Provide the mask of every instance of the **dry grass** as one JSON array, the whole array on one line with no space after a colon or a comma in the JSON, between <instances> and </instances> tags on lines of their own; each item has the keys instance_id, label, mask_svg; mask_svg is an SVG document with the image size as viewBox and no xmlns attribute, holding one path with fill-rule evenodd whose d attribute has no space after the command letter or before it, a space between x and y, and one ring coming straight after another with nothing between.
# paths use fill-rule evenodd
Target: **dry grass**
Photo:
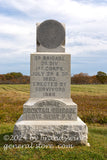
<instances>
[{"instance_id":1,"label":"dry grass","mask_svg":"<svg viewBox=\"0 0 107 160\"><path fill-rule=\"evenodd\" d=\"M23 111L23 104L28 100L29 96L29 85L0 85L0 121L2 122L6 122L10 123L11 122L15 122L19 118ZM26 89L26 93L25 91Z\"/></svg>"},{"instance_id":2,"label":"dry grass","mask_svg":"<svg viewBox=\"0 0 107 160\"><path fill-rule=\"evenodd\" d=\"M78 104L78 114L84 122L91 123L98 123L102 124L107 123L107 93L106 95L107 89L107 85L72 85L71 88L71 93L73 101ZM9 123L12 122L16 122L22 113L23 111L23 104L28 100L30 91L29 93L30 88L29 85L0 85L0 121Z\"/></svg>"},{"instance_id":3,"label":"dry grass","mask_svg":"<svg viewBox=\"0 0 107 160\"><path fill-rule=\"evenodd\" d=\"M73 94L72 97L73 101L78 104L78 114L80 117L84 122L93 123L101 123L99 124L107 123L107 96L99 96L83 95L77 95Z\"/></svg>"}]
</instances>

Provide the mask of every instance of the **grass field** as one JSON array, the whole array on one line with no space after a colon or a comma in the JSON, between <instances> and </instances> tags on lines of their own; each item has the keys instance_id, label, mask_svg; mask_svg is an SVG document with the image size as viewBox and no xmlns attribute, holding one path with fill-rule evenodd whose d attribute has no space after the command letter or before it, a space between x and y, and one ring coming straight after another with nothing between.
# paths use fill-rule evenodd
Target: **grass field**
<instances>
[{"instance_id":1,"label":"grass field","mask_svg":"<svg viewBox=\"0 0 107 160\"><path fill-rule=\"evenodd\" d=\"M30 88L29 85L0 85L0 147L0 160L55 160L77 160L75 159L82 160L102 160L107 159L106 151L107 143L107 130L106 126L107 120L107 85L72 85L71 88L71 96L74 102L78 104L78 114L81 118L81 119L87 123L89 130L88 140L91 146L92 147L83 146L79 146L72 148L60 148L62 149L54 148L23 148L25 149L17 148L12 148L15 146L11 145L10 145L10 149L7 149L6 143L7 144L11 144L12 143L2 139L6 135L12 135L13 131L13 128L15 123L22 113L23 111L23 104L28 100L30 91L29 93Z\"/></svg>"}]
</instances>

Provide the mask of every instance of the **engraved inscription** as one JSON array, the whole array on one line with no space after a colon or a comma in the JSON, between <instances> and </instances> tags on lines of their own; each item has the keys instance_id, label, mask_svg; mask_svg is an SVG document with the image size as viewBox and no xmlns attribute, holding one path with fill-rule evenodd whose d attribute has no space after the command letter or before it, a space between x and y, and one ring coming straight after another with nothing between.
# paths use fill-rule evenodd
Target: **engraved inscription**
<instances>
[{"instance_id":1,"label":"engraved inscription","mask_svg":"<svg viewBox=\"0 0 107 160\"><path fill-rule=\"evenodd\" d=\"M76 112L75 114L73 113L65 113L67 114L62 113L58 114L60 113L49 113L51 114L46 113L42 114L44 113L37 113L39 114L35 113L37 114L33 113L25 113L23 114L25 118L26 116L26 120L76 120Z\"/></svg>"},{"instance_id":2,"label":"engraved inscription","mask_svg":"<svg viewBox=\"0 0 107 160\"><path fill-rule=\"evenodd\" d=\"M70 59L69 55L43 55L45 54L38 55L35 54L31 55L31 76L30 80L31 92L31 97L36 97L38 98L45 97L70 98L70 63Z\"/></svg>"},{"instance_id":3,"label":"engraved inscription","mask_svg":"<svg viewBox=\"0 0 107 160\"><path fill-rule=\"evenodd\" d=\"M23 112L25 117L30 120L40 120L38 119L45 120L76 120L77 113L77 109L74 107L68 106L64 103L60 101L56 100L44 100L37 102L34 106L30 107L24 107L24 108Z\"/></svg>"},{"instance_id":4,"label":"engraved inscription","mask_svg":"<svg viewBox=\"0 0 107 160\"><path fill-rule=\"evenodd\" d=\"M66 108L68 107L64 108L45 108L39 107L41 108L24 108L23 113L75 113L76 112L75 108Z\"/></svg>"}]
</instances>

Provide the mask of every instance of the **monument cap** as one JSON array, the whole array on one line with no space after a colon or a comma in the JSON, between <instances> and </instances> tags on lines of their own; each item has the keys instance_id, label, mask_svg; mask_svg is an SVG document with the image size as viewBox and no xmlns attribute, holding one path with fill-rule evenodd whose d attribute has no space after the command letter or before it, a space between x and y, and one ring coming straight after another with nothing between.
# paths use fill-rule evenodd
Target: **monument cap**
<instances>
[{"instance_id":1,"label":"monument cap","mask_svg":"<svg viewBox=\"0 0 107 160\"><path fill-rule=\"evenodd\" d=\"M64 42L65 38L65 30L62 24L55 20L47 20L43 22L38 26L37 31L37 41L43 46L49 49L57 48L59 46Z\"/></svg>"}]
</instances>

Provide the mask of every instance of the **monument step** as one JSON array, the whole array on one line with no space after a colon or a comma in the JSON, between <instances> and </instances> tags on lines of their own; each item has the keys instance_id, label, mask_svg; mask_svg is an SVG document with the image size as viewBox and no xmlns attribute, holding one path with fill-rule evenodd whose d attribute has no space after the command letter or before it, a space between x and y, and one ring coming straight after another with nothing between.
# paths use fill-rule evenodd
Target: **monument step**
<instances>
[{"instance_id":1,"label":"monument step","mask_svg":"<svg viewBox=\"0 0 107 160\"><path fill-rule=\"evenodd\" d=\"M14 127L14 135L18 137L17 141L33 142L33 143L48 144L52 143L53 144L69 144L76 145L80 144L87 145L87 137L88 129L85 123L84 123L78 116L76 121L40 121L24 121L23 118L23 114L16 123Z\"/></svg>"}]
</instances>

